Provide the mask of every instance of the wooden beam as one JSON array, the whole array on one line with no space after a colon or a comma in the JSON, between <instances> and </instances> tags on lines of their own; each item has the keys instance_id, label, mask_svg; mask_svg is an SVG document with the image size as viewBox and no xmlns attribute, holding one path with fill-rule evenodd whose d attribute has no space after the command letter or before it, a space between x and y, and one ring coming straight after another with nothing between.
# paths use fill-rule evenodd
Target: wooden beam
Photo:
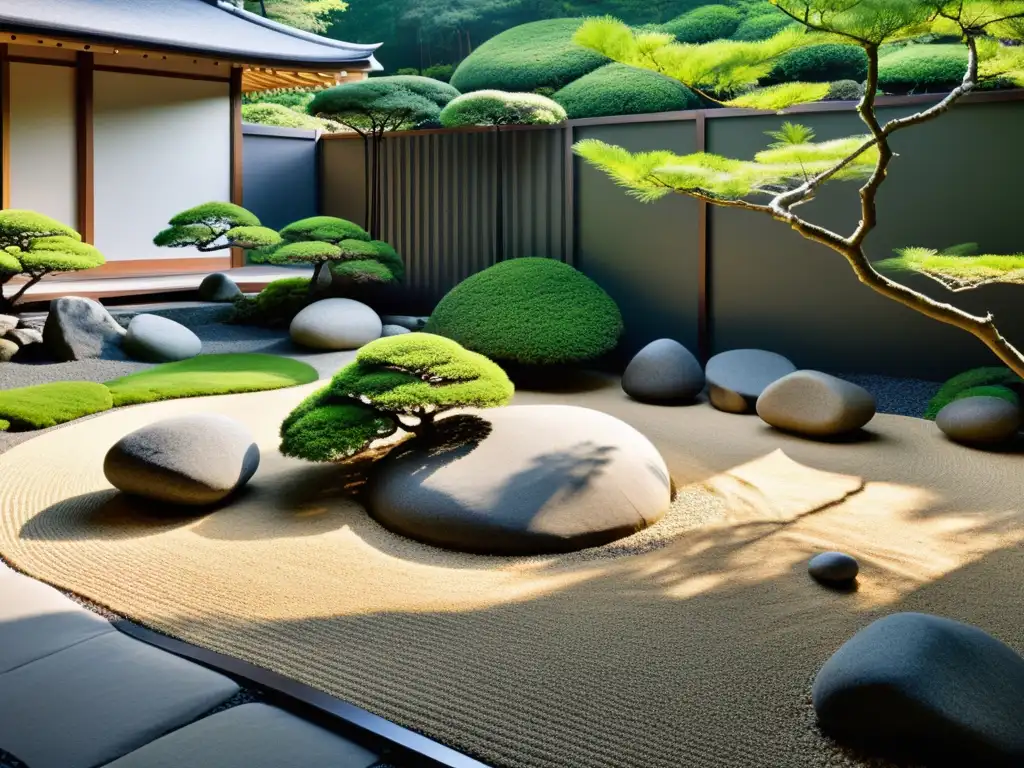
<instances>
[{"instance_id":1,"label":"wooden beam","mask_svg":"<svg viewBox=\"0 0 1024 768\"><path fill-rule=\"evenodd\" d=\"M76 82L76 138L78 230L84 242L95 243L94 156L94 129L93 114L94 92L94 55L90 52L78 52L77 57Z\"/></svg>"},{"instance_id":2,"label":"wooden beam","mask_svg":"<svg viewBox=\"0 0 1024 768\"><path fill-rule=\"evenodd\" d=\"M7 44L0 44L0 209L10 208L10 193L11 134L10 125L11 121L10 98L11 78Z\"/></svg>"},{"instance_id":3,"label":"wooden beam","mask_svg":"<svg viewBox=\"0 0 1024 768\"><path fill-rule=\"evenodd\" d=\"M243 147L244 139L242 129L242 115L243 71L241 67L231 68L230 89L230 202L240 206L244 205L243 198ZM231 267L241 267L245 265L245 251L240 248L231 248Z\"/></svg>"}]
</instances>

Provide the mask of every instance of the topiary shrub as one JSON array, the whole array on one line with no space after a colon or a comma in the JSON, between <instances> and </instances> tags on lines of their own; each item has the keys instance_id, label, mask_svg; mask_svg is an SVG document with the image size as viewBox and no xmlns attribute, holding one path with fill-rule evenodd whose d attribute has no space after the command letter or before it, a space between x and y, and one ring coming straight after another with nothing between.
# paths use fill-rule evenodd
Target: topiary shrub
<instances>
[{"instance_id":1,"label":"topiary shrub","mask_svg":"<svg viewBox=\"0 0 1024 768\"><path fill-rule=\"evenodd\" d=\"M899 94L937 92L948 91L960 84L967 66L967 51L963 45L908 45L891 52L880 58L878 84L880 89L887 93Z\"/></svg>"},{"instance_id":2,"label":"topiary shrub","mask_svg":"<svg viewBox=\"0 0 1024 768\"><path fill-rule=\"evenodd\" d=\"M451 79L451 84L462 93L481 90L502 90L512 92L533 92L542 87L558 89L609 62L606 57L578 46L571 40L584 19L552 19L524 24L507 30L486 41L459 64Z\"/></svg>"},{"instance_id":3,"label":"topiary shrub","mask_svg":"<svg viewBox=\"0 0 1024 768\"><path fill-rule=\"evenodd\" d=\"M314 89L277 89L269 91L264 91L244 93L242 99L244 105L269 103L277 104L304 114L307 106L317 92L323 88Z\"/></svg>"},{"instance_id":4,"label":"topiary shrub","mask_svg":"<svg viewBox=\"0 0 1024 768\"><path fill-rule=\"evenodd\" d=\"M515 125L553 125L567 120L566 113L562 106L552 99L533 93L508 93L501 91L485 90L463 95L453 101L441 111L440 123L445 127Z\"/></svg>"},{"instance_id":5,"label":"topiary shrub","mask_svg":"<svg viewBox=\"0 0 1024 768\"><path fill-rule=\"evenodd\" d=\"M627 114L642 114L699 108L702 102L693 92L676 80L652 72L614 63L600 68L570 84L553 95L554 100L562 106L570 119Z\"/></svg>"},{"instance_id":6,"label":"topiary shrub","mask_svg":"<svg viewBox=\"0 0 1024 768\"><path fill-rule=\"evenodd\" d=\"M779 32L795 24L794 20L782 12L772 9L749 16L741 22L730 39L740 41L756 41L769 39Z\"/></svg>"},{"instance_id":7,"label":"topiary shrub","mask_svg":"<svg viewBox=\"0 0 1024 768\"><path fill-rule=\"evenodd\" d=\"M342 128L339 124L311 116L279 104L271 103L244 104L241 111L243 122L253 124L275 126L279 127L336 132Z\"/></svg>"},{"instance_id":8,"label":"topiary shrub","mask_svg":"<svg viewBox=\"0 0 1024 768\"><path fill-rule=\"evenodd\" d=\"M400 429L420 436L431 430L438 415L454 408L487 408L508 404L515 390L503 370L484 356L470 352L451 340L423 333L412 333L378 340L361 347L354 362L336 374L329 386L306 399L286 418L281 427L281 452L286 455L316 462L339 461L365 451L373 441L393 435Z\"/></svg>"},{"instance_id":9,"label":"topiary shrub","mask_svg":"<svg viewBox=\"0 0 1024 768\"><path fill-rule=\"evenodd\" d=\"M275 328L288 326L296 315L311 302L310 279L305 277L281 278L268 284L256 297L242 296L234 300L233 313L229 321L236 324L251 325Z\"/></svg>"},{"instance_id":10,"label":"topiary shrub","mask_svg":"<svg viewBox=\"0 0 1024 768\"><path fill-rule=\"evenodd\" d=\"M1007 367L996 366L972 369L947 380L929 403L924 418L933 420L944 407L950 403L967 395L965 393L982 389L990 390L995 387L1009 390L1010 387L1021 387L1024 381Z\"/></svg>"},{"instance_id":11,"label":"topiary shrub","mask_svg":"<svg viewBox=\"0 0 1024 768\"><path fill-rule=\"evenodd\" d=\"M431 65L422 71L422 76L446 83L449 83L455 71L455 66L450 64Z\"/></svg>"},{"instance_id":12,"label":"topiary shrub","mask_svg":"<svg viewBox=\"0 0 1024 768\"><path fill-rule=\"evenodd\" d=\"M186 210L174 216L169 222L170 226L156 235L153 242L159 247L193 247L202 252L210 252L235 247L247 249L265 248L280 242L281 238L274 230L263 227L256 216L242 207L226 202L210 202Z\"/></svg>"},{"instance_id":13,"label":"topiary shrub","mask_svg":"<svg viewBox=\"0 0 1024 768\"><path fill-rule=\"evenodd\" d=\"M673 35L680 43L700 44L715 40L728 38L736 32L742 20L741 14L734 8L724 5L708 5L694 10L662 25L660 31Z\"/></svg>"},{"instance_id":14,"label":"topiary shrub","mask_svg":"<svg viewBox=\"0 0 1024 768\"><path fill-rule=\"evenodd\" d=\"M395 71L395 75L400 76L419 76L420 72L418 69L409 67L400 68Z\"/></svg>"},{"instance_id":15,"label":"topiary shrub","mask_svg":"<svg viewBox=\"0 0 1024 768\"><path fill-rule=\"evenodd\" d=\"M469 277L450 291L436 307L423 330L455 340L467 348L499 361L530 365L577 363L597 358L615 348L623 330L622 317L616 304L600 286L572 267L561 262L543 258L522 258L502 262Z\"/></svg>"},{"instance_id":16,"label":"topiary shrub","mask_svg":"<svg viewBox=\"0 0 1024 768\"><path fill-rule=\"evenodd\" d=\"M858 101L863 97L864 89L860 83L850 80L840 80L830 84L828 91L825 97L825 101Z\"/></svg>"},{"instance_id":17,"label":"topiary shrub","mask_svg":"<svg viewBox=\"0 0 1024 768\"><path fill-rule=\"evenodd\" d=\"M777 83L798 81L809 82L830 82L838 80L864 81L867 75L867 55L860 46L830 43L800 48L790 51L779 58L765 81L769 83Z\"/></svg>"}]
</instances>

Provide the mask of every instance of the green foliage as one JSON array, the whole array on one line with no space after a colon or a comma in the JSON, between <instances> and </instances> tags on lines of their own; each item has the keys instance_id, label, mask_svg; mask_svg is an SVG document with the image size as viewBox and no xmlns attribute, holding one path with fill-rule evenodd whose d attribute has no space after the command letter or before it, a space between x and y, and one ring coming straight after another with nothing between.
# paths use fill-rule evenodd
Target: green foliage
<instances>
[{"instance_id":1,"label":"green foliage","mask_svg":"<svg viewBox=\"0 0 1024 768\"><path fill-rule=\"evenodd\" d=\"M567 119L565 110L556 101L534 93L509 93L491 90L481 90L458 97L442 110L440 117L441 124L446 127L511 125L523 124L538 125L555 125Z\"/></svg>"},{"instance_id":2,"label":"green foliage","mask_svg":"<svg viewBox=\"0 0 1024 768\"><path fill-rule=\"evenodd\" d=\"M681 43L703 43L730 37L740 25L742 16L736 9L725 5L708 5L696 9L678 18L661 25L661 31L672 35Z\"/></svg>"},{"instance_id":3,"label":"green foliage","mask_svg":"<svg viewBox=\"0 0 1024 768\"><path fill-rule=\"evenodd\" d=\"M770 150L789 146L805 144L812 142L815 136L814 130L805 125L793 123L789 121L785 121L777 131L767 131L764 133L775 141L769 145Z\"/></svg>"},{"instance_id":4,"label":"green foliage","mask_svg":"<svg viewBox=\"0 0 1024 768\"><path fill-rule=\"evenodd\" d=\"M32 241L41 238L57 236L68 237L80 240L80 235L73 229L49 217L32 211L16 209L0 210L0 250L13 246L23 249L27 249Z\"/></svg>"},{"instance_id":5,"label":"green foliage","mask_svg":"<svg viewBox=\"0 0 1024 768\"><path fill-rule=\"evenodd\" d=\"M409 128L425 121L437 119L440 109L436 101L418 92L422 85L419 81L428 79L409 76L375 77L360 81L345 83L316 94L306 109L311 115L331 120L365 134L377 135L385 132ZM441 87L446 85L435 81L427 81Z\"/></svg>"},{"instance_id":6,"label":"green foliage","mask_svg":"<svg viewBox=\"0 0 1024 768\"><path fill-rule=\"evenodd\" d=\"M641 114L701 108L701 101L693 92L677 81L655 73L616 63L612 63L598 69L568 85L552 96L565 110L570 119L626 114Z\"/></svg>"},{"instance_id":7,"label":"green foliage","mask_svg":"<svg viewBox=\"0 0 1024 768\"><path fill-rule=\"evenodd\" d=\"M318 380L317 371L307 364L290 358L273 355L252 353L201 355L187 360L160 365L107 383L115 405L120 406L180 398L263 391L306 384Z\"/></svg>"},{"instance_id":8,"label":"green foliage","mask_svg":"<svg viewBox=\"0 0 1024 768\"><path fill-rule=\"evenodd\" d=\"M615 348L622 331L622 319L616 304L596 283L565 263L543 258L522 258L502 262L468 278L450 291L436 307L424 331L447 337L492 359L527 364L550 364L580 362L593 359Z\"/></svg>"},{"instance_id":9,"label":"green foliage","mask_svg":"<svg viewBox=\"0 0 1024 768\"><path fill-rule=\"evenodd\" d=\"M455 66L450 64L440 64L425 68L422 73L424 77L431 78L445 83L449 83L454 74Z\"/></svg>"},{"instance_id":10,"label":"green foliage","mask_svg":"<svg viewBox=\"0 0 1024 768\"><path fill-rule=\"evenodd\" d=\"M451 340L423 333L412 333L377 340L361 348L354 362L340 371L328 386L305 400L286 418L281 427L282 454L313 461L333 461L348 458L367 449L374 440L389 436L401 428L415 433L424 431L440 413L455 408L487 408L508 404L514 389L503 370L488 359L465 349ZM403 419L416 419L411 424Z\"/></svg>"},{"instance_id":11,"label":"green foliage","mask_svg":"<svg viewBox=\"0 0 1024 768\"><path fill-rule=\"evenodd\" d=\"M315 264L341 258L343 250L337 245L326 242L287 242L265 255L266 260L274 264L287 263L304 263Z\"/></svg>"},{"instance_id":12,"label":"green foliage","mask_svg":"<svg viewBox=\"0 0 1024 768\"><path fill-rule=\"evenodd\" d=\"M231 203L215 201L199 205L176 214L168 223L173 226L194 225L203 225L213 228L226 230L237 226L260 226L260 221L255 215L240 206Z\"/></svg>"},{"instance_id":13,"label":"green foliage","mask_svg":"<svg viewBox=\"0 0 1024 768\"><path fill-rule=\"evenodd\" d=\"M339 124L307 115L282 105L273 103L243 104L242 111L242 120L247 123L292 128L336 132Z\"/></svg>"},{"instance_id":14,"label":"green foliage","mask_svg":"<svg viewBox=\"0 0 1024 768\"><path fill-rule=\"evenodd\" d=\"M348 4L342 0L261 0L246 0L244 8L255 13L261 13L264 7L268 17L283 24L302 30L315 33L322 33L327 31L332 14L344 11L348 8Z\"/></svg>"},{"instance_id":15,"label":"green foliage","mask_svg":"<svg viewBox=\"0 0 1024 768\"><path fill-rule=\"evenodd\" d=\"M394 74L398 76L419 76L420 72L418 69L410 67L406 67L397 69Z\"/></svg>"},{"instance_id":16,"label":"green foliage","mask_svg":"<svg viewBox=\"0 0 1024 768\"><path fill-rule=\"evenodd\" d=\"M15 389L0 390L0 431L26 431L46 428L110 409L113 405L111 393L103 384L87 382L57 382Z\"/></svg>"},{"instance_id":17,"label":"green foliage","mask_svg":"<svg viewBox=\"0 0 1024 768\"><path fill-rule=\"evenodd\" d=\"M972 369L951 378L943 385L929 403L924 418L933 420L944 407L955 400L966 392L981 388L1004 387L1020 387L1024 382L1010 368L999 366Z\"/></svg>"},{"instance_id":18,"label":"green foliage","mask_svg":"<svg viewBox=\"0 0 1024 768\"><path fill-rule=\"evenodd\" d=\"M320 241L337 244L344 240L362 240L367 241L371 239L368 233L361 227L350 221L338 217L324 216L315 216L299 220L288 225L280 231L281 238L288 242L305 242Z\"/></svg>"},{"instance_id":19,"label":"green foliage","mask_svg":"<svg viewBox=\"0 0 1024 768\"><path fill-rule=\"evenodd\" d=\"M243 93L243 104L277 104L306 115L306 108L318 90L323 90L318 88L316 89L277 89L269 91L260 91Z\"/></svg>"},{"instance_id":20,"label":"green foliage","mask_svg":"<svg viewBox=\"0 0 1024 768\"><path fill-rule=\"evenodd\" d=\"M271 327L287 327L298 312L310 304L310 279L305 277L283 278L271 282L255 297L242 296L235 299L231 323Z\"/></svg>"},{"instance_id":21,"label":"green foliage","mask_svg":"<svg viewBox=\"0 0 1024 768\"><path fill-rule=\"evenodd\" d=\"M868 60L865 51L858 46L833 43L827 43L798 49L785 54L777 60L767 78L769 83L777 83L797 81L806 82L828 82L840 80L864 81L867 75Z\"/></svg>"},{"instance_id":22,"label":"green foliage","mask_svg":"<svg viewBox=\"0 0 1024 768\"><path fill-rule=\"evenodd\" d=\"M725 102L726 106L733 107L766 110L779 110L796 104L820 101L827 95L830 87L828 83L812 83L792 82L758 88Z\"/></svg>"},{"instance_id":23,"label":"green foliage","mask_svg":"<svg viewBox=\"0 0 1024 768\"><path fill-rule=\"evenodd\" d=\"M443 107L460 95L460 91L441 79L428 74L426 69L423 76L398 74L390 77L374 78L375 83L386 83L391 86L406 89L430 101L439 107Z\"/></svg>"},{"instance_id":24,"label":"green foliage","mask_svg":"<svg viewBox=\"0 0 1024 768\"><path fill-rule=\"evenodd\" d=\"M829 89L825 97L825 101L858 101L863 97L864 89L860 83L852 80L840 80L830 84Z\"/></svg>"},{"instance_id":25,"label":"green foliage","mask_svg":"<svg viewBox=\"0 0 1024 768\"><path fill-rule=\"evenodd\" d=\"M961 83L967 66L967 49L962 45L909 45L895 50L879 59L879 87L887 93L904 94L948 91Z\"/></svg>"},{"instance_id":26,"label":"green foliage","mask_svg":"<svg viewBox=\"0 0 1024 768\"><path fill-rule=\"evenodd\" d=\"M954 401L972 397L993 397L1005 400L1010 403L1016 406L1020 406L1020 398L1017 393L1005 386L994 385L971 388L960 392L954 397Z\"/></svg>"},{"instance_id":27,"label":"green foliage","mask_svg":"<svg viewBox=\"0 0 1024 768\"><path fill-rule=\"evenodd\" d=\"M94 247L75 238L62 236L35 239L30 245L29 249L16 254L24 273L35 274L84 270L100 266L106 261L101 253Z\"/></svg>"},{"instance_id":28,"label":"green foliage","mask_svg":"<svg viewBox=\"0 0 1024 768\"><path fill-rule=\"evenodd\" d=\"M581 48L573 42L573 36L584 20L558 18L524 24L505 31L488 40L473 51L456 69L451 79L451 84L464 93L481 90L502 90L512 92L533 92L542 87L559 89L609 62L602 54Z\"/></svg>"},{"instance_id":29,"label":"green foliage","mask_svg":"<svg viewBox=\"0 0 1024 768\"><path fill-rule=\"evenodd\" d=\"M761 41L769 39L783 30L796 26L794 21L789 16L772 9L749 16L742 21L732 36L732 40L747 42Z\"/></svg>"},{"instance_id":30,"label":"green foliage","mask_svg":"<svg viewBox=\"0 0 1024 768\"><path fill-rule=\"evenodd\" d=\"M957 255L977 244L964 244L942 253L930 248L912 247L898 249L896 257L875 262L876 269L893 273L914 272L938 281L951 290L966 290L990 283L1024 284L1024 254L1008 255Z\"/></svg>"},{"instance_id":31,"label":"green foliage","mask_svg":"<svg viewBox=\"0 0 1024 768\"><path fill-rule=\"evenodd\" d=\"M267 247L280 242L280 236L273 230L262 226L258 218L253 214L240 206L225 202L209 202L183 211L170 219L170 226L157 234L152 242L159 247L194 247L203 252L208 252L234 247L249 249Z\"/></svg>"}]
</instances>

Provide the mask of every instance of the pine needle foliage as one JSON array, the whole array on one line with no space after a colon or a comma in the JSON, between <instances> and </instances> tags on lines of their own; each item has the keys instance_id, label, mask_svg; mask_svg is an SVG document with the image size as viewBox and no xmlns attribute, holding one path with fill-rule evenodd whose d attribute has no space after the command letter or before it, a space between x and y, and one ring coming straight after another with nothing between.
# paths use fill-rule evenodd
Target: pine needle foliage
<instances>
[{"instance_id":1,"label":"pine needle foliage","mask_svg":"<svg viewBox=\"0 0 1024 768\"><path fill-rule=\"evenodd\" d=\"M214 201L199 205L176 214L169 222L170 226L157 234L152 242L159 247L193 247L202 252L209 252L235 247L250 249L264 248L280 242L280 238L274 230L262 226L258 218L245 208L231 203Z\"/></svg>"},{"instance_id":2,"label":"pine needle foliage","mask_svg":"<svg viewBox=\"0 0 1024 768\"><path fill-rule=\"evenodd\" d=\"M994 282L1024 285L1024 254L1002 255L959 255L946 252L941 253L934 249L919 247L907 247L897 250L897 256L874 263L877 269L893 273L908 272L917 273L933 279L952 291L963 291Z\"/></svg>"}]
</instances>

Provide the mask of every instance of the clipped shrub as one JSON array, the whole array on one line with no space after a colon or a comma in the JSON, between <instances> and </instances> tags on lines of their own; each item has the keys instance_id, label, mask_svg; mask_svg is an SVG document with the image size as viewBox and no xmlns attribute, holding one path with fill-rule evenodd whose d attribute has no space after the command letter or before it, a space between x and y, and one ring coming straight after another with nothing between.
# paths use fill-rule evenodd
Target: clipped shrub
<instances>
[{"instance_id":1,"label":"clipped shrub","mask_svg":"<svg viewBox=\"0 0 1024 768\"><path fill-rule=\"evenodd\" d=\"M577 45L571 40L584 19L555 19L532 22L509 29L486 41L458 65L451 79L451 84L463 93L480 90L502 90L512 92L533 92L542 87L558 89L609 62L604 56Z\"/></svg>"},{"instance_id":2,"label":"clipped shrub","mask_svg":"<svg viewBox=\"0 0 1024 768\"><path fill-rule=\"evenodd\" d=\"M614 63L600 68L577 80L554 94L554 100L562 106L570 119L626 114L641 114L680 110L695 109L701 107L701 100L679 81L656 73Z\"/></svg>"},{"instance_id":3,"label":"clipped shrub","mask_svg":"<svg viewBox=\"0 0 1024 768\"><path fill-rule=\"evenodd\" d=\"M415 68L409 67L400 68L395 71L395 75L400 76L418 76L421 74L419 70Z\"/></svg>"},{"instance_id":4,"label":"clipped shrub","mask_svg":"<svg viewBox=\"0 0 1024 768\"><path fill-rule=\"evenodd\" d=\"M741 22L731 39L739 41L756 41L769 39L779 32L797 22L780 11L772 9L749 16Z\"/></svg>"},{"instance_id":5,"label":"clipped shrub","mask_svg":"<svg viewBox=\"0 0 1024 768\"><path fill-rule=\"evenodd\" d=\"M446 82L428 75L424 71L424 75L406 75L400 74L389 77L373 78L373 82L377 84L385 84L393 88L400 88L405 89L426 99L441 108L460 95L459 91Z\"/></svg>"},{"instance_id":6,"label":"clipped shrub","mask_svg":"<svg viewBox=\"0 0 1024 768\"><path fill-rule=\"evenodd\" d=\"M965 393L982 389L1020 387L1024 382L1013 371L1006 367L995 366L972 369L957 375L945 382L929 403L923 418L933 420L944 407L955 400L965 397Z\"/></svg>"},{"instance_id":7,"label":"clipped shrub","mask_svg":"<svg viewBox=\"0 0 1024 768\"><path fill-rule=\"evenodd\" d=\"M376 134L410 127L427 120L436 119L440 110L439 102L454 96L441 90L450 87L440 82L416 76L392 76L345 83L318 93L306 108L310 115L333 121L358 131Z\"/></svg>"},{"instance_id":8,"label":"clipped shrub","mask_svg":"<svg viewBox=\"0 0 1024 768\"><path fill-rule=\"evenodd\" d=\"M445 83L449 83L455 71L455 66L451 64L438 64L425 68L422 73L423 77L431 78Z\"/></svg>"},{"instance_id":9,"label":"clipped shrub","mask_svg":"<svg viewBox=\"0 0 1024 768\"><path fill-rule=\"evenodd\" d=\"M392 435L401 429L419 435L429 432L439 414L455 408L486 408L504 405L511 400L514 388L502 369L482 355L471 352L449 339L423 333L412 333L376 340L360 349L354 362L340 371L327 387L307 398L286 418L281 427L281 453L310 461L325 462L346 459L364 451L376 440Z\"/></svg>"},{"instance_id":10,"label":"clipped shrub","mask_svg":"<svg viewBox=\"0 0 1024 768\"><path fill-rule=\"evenodd\" d=\"M215 201L199 205L176 214L169 222L170 226L157 234L152 242L159 247L193 247L202 252L209 252L234 247L249 249L265 248L280 242L280 236L273 230L262 226L259 219L249 211L235 204Z\"/></svg>"},{"instance_id":11,"label":"clipped shrub","mask_svg":"<svg viewBox=\"0 0 1024 768\"><path fill-rule=\"evenodd\" d=\"M595 359L616 346L623 330L622 317L616 304L600 286L569 265L546 258L522 258L502 262L469 277L450 291L436 307L424 330L455 340L467 348L495 360L530 365L574 363Z\"/></svg>"},{"instance_id":12,"label":"clipped shrub","mask_svg":"<svg viewBox=\"0 0 1024 768\"><path fill-rule=\"evenodd\" d=\"M660 31L674 35L680 43L700 44L715 40L728 38L736 32L742 20L741 14L734 8L724 5L708 5L696 9L662 25Z\"/></svg>"},{"instance_id":13,"label":"clipped shrub","mask_svg":"<svg viewBox=\"0 0 1024 768\"><path fill-rule=\"evenodd\" d=\"M858 101L863 97L864 91L864 87L858 82L851 80L840 80L830 84L824 100L829 101Z\"/></svg>"},{"instance_id":14,"label":"clipped shrub","mask_svg":"<svg viewBox=\"0 0 1024 768\"><path fill-rule=\"evenodd\" d=\"M799 81L806 82L830 82L840 80L864 81L867 75L867 55L861 47L836 43L829 43L792 50L780 57L765 81L771 83Z\"/></svg>"},{"instance_id":15,"label":"clipped shrub","mask_svg":"<svg viewBox=\"0 0 1024 768\"><path fill-rule=\"evenodd\" d=\"M275 90L243 93L243 105L268 103L277 104L305 114L306 107L320 88L314 89L279 89Z\"/></svg>"},{"instance_id":16,"label":"clipped shrub","mask_svg":"<svg viewBox=\"0 0 1024 768\"><path fill-rule=\"evenodd\" d=\"M311 116L279 104L271 103L244 104L241 109L243 122L254 124L291 128L336 132L341 127L336 123Z\"/></svg>"},{"instance_id":17,"label":"clipped shrub","mask_svg":"<svg viewBox=\"0 0 1024 768\"><path fill-rule=\"evenodd\" d=\"M112 394L107 387L98 383L73 381L69 382L57 382L0 391L0 431L27 431L48 428L89 415L105 411L113 406Z\"/></svg>"},{"instance_id":18,"label":"clipped shrub","mask_svg":"<svg viewBox=\"0 0 1024 768\"><path fill-rule=\"evenodd\" d=\"M311 302L310 279L305 277L280 278L267 284L261 292L254 297L242 296L235 298L231 323L269 327L287 327L295 316Z\"/></svg>"},{"instance_id":19,"label":"clipped shrub","mask_svg":"<svg viewBox=\"0 0 1024 768\"><path fill-rule=\"evenodd\" d=\"M878 84L880 89L887 93L898 94L938 92L948 91L960 84L967 67L967 49L961 45L908 45L891 52L880 58Z\"/></svg>"},{"instance_id":20,"label":"clipped shrub","mask_svg":"<svg viewBox=\"0 0 1024 768\"><path fill-rule=\"evenodd\" d=\"M442 110L440 117L441 124L446 127L513 125L552 125L567 120L565 109L555 101L535 93L509 93L501 91L484 90L466 94L454 100Z\"/></svg>"}]
</instances>

